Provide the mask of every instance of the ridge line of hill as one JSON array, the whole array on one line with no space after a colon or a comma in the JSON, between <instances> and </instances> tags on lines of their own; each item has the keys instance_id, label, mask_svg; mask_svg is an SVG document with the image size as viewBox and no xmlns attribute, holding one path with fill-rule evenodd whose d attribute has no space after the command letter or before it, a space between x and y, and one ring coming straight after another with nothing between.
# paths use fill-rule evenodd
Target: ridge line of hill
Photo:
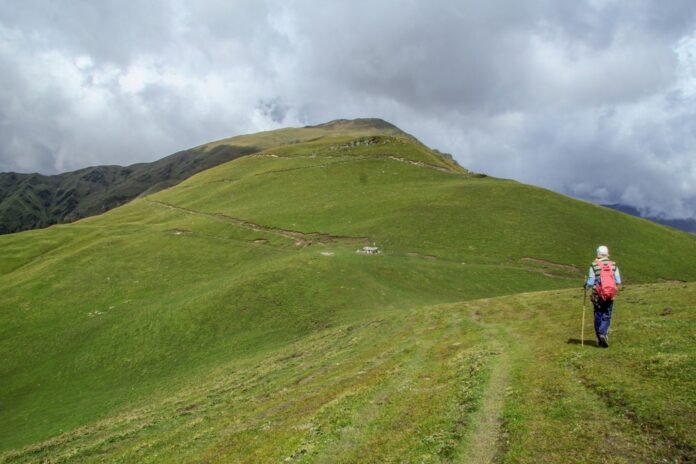
<instances>
[{"instance_id":1,"label":"ridge line of hill","mask_svg":"<svg viewBox=\"0 0 696 464\"><path fill-rule=\"evenodd\" d=\"M148 163L138 163L125 167L113 165L88 167L74 171L53 175L14 173L0 173L0 234L5 234L46 227L100 214L126 203L136 198L174 186L197 173L243 156L258 153L277 146L309 142L332 136L363 136L386 135L407 139L422 145L416 138L382 119L369 119L349 120L341 119L315 126L307 126L303 128L287 128L253 134L236 136L216 141L178 152L156 161ZM445 159L451 159L451 155L439 153Z\"/></svg>"},{"instance_id":2,"label":"ridge line of hill","mask_svg":"<svg viewBox=\"0 0 696 464\"><path fill-rule=\"evenodd\" d=\"M298 170L322 168L338 164L360 161L370 161L375 159L374 157L364 156L353 156L351 157L344 157L345 159L333 162L293 168L266 171L261 173L253 174L256 176L282 172L290 172ZM387 154L383 157L389 160L412 165L418 167L430 169L449 174L464 175L468 175L468 172L459 172L443 167L421 161L414 161L409 159ZM282 156L262 152L249 155L250 157L261 158L284 159L316 159L318 155L306 155Z\"/></svg>"}]
</instances>

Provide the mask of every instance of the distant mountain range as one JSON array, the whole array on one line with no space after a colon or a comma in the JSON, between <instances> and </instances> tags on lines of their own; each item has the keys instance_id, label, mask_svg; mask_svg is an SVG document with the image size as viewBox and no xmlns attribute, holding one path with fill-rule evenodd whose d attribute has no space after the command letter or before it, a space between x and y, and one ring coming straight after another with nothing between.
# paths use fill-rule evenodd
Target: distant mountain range
<instances>
[{"instance_id":1,"label":"distant mountain range","mask_svg":"<svg viewBox=\"0 0 696 464\"><path fill-rule=\"evenodd\" d=\"M696 234L696 219L667 219L655 216L644 215L637 209L631 206L620 204L608 204L603 206L638 217L685 231L691 233Z\"/></svg>"},{"instance_id":2,"label":"distant mountain range","mask_svg":"<svg viewBox=\"0 0 696 464\"><path fill-rule=\"evenodd\" d=\"M225 145L206 150L198 148L182 151L150 163L140 163L125 167L119 166L95 166L57 175L0 173L0 234L4 234L45 227L59 223L65 223L102 213L121 205L145 193L151 193L173 186L200 171L257 151L255 147Z\"/></svg>"}]
</instances>

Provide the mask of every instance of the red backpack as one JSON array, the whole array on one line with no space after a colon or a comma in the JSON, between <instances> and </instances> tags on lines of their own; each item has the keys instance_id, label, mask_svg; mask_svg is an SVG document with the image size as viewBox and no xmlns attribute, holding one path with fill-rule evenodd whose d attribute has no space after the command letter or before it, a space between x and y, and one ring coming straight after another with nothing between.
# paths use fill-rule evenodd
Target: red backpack
<instances>
[{"instance_id":1,"label":"red backpack","mask_svg":"<svg viewBox=\"0 0 696 464\"><path fill-rule=\"evenodd\" d=\"M598 259L597 263L600 268L599 278L596 283L595 288L597 294L602 300L606 301L613 300L617 293L617 286L613 270L614 266L614 263L610 261L599 261Z\"/></svg>"}]
</instances>

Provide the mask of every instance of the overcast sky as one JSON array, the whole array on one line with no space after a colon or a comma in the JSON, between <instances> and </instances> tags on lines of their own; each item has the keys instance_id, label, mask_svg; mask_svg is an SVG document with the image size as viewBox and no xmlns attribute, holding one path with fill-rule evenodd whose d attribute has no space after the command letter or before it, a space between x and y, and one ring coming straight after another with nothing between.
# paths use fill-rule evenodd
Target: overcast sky
<instances>
[{"instance_id":1,"label":"overcast sky","mask_svg":"<svg viewBox=\"0 0 696 464\"><path fill-rule=\"evenodd\" d=\"M696 217L696 1L599 0L495 1L465 0L213 0L209 1L107 0L0 0L0 171L55 173L97 164L127 164L151 160L219 138L287 126L316 124L339 118L382 117L433 147L453 154L464 168L519 180L596 202L621 202L670 217Z\"/></svg>"}]
</instances>

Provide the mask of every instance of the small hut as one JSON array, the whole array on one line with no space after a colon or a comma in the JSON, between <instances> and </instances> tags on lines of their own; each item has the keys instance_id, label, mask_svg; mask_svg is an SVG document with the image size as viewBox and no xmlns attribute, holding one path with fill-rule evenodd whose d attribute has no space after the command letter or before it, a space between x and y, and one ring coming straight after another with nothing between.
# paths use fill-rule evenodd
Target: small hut
<instances>
[{"instance_id":1,"label":"small hut","mask_svg":"<svg viewBox=\"0 0 696 464\"><path fill-rule=\"evenodd\" d=\"M370 255L378 254L380 253L379 248L376 246L365 246L361 249L357 250L358 253L365 254L372 254Z\"/></svg>"}]
</instances>

